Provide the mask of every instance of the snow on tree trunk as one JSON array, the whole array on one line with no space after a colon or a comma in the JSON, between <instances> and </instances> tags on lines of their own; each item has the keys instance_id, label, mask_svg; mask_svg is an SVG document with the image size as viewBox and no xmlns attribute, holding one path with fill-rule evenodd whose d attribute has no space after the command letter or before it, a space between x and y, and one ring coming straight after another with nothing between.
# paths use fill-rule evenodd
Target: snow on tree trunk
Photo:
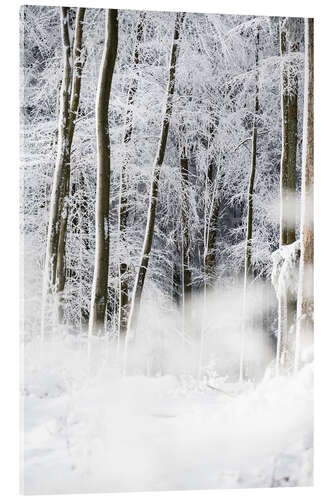
<instances>
[{"instance_id":1,"label":"snow on tree trunk","mask_svg":"<svg viewBox=\"0 0 333 500\"><path fill-rule=\"evenodd\" d=\"M314 49L313 40L314 24L313 19L305 19L305 74L304 97L303 140L302 186L301 203L301 245L300 274L298 295L295 367L296 371L301 360L301 347L305 349L313 341L313 314L314 306L313 285L314 280L313 273L314 237L313 214L313 193L314 171L314 135L313 126L314 112L313 108L314 102Z\"/></svg>"},{"instance_id":2,"label":"snow on tree trunk","mask_svg":"<svg viewBox=\"0 0 333 500\"><path fill-rule=\"evenodd\" d=\"M299 50L297 27L298 20L285 19L280 21L280 44L281 66L281 101L282 123L282 144L280 186L280 246L292 244L295 240L296 226L296 165L297 143L297 118L298 84L297 75L291 63L286 64L285 59L288 52L294 52ZM289 370L290 360L284 361L285 341L291 333L295 321L297 302L297 296L287 296L278 295L278 346L276 362L278 371L280 363L283 366L287 362Z\"/></svg>"},{"instance_id":3,"label":"snow on tree trunk","mask_svg":"<svg viewBox=\"0 0 333 500\"><path fill-rule=\"evenodd\" d=\"M282 327L278 333L276 365L276 373L279 374L280 370L287 373L292 369L295 353L295 320L292 309L288 307L287 300L296 301L298 288L299 267L300 257L300 240L298 240L289 245L283 245L277 250L272 255L273 266L271 279L280 305L279 310L280 315L279 323Z\"/></svg>"},{"instance_id":4,"label":"snow on tree trunk","mask_svg":"<svg viewBox=\"0 0 333 500\"><path fill-rule=\"evenodd\" d=\"M108 284L109 254L109 218L110 196L110 143L108 117L109 105L112 81L117 53L118 39L118 12L115 8L106 10L105 39L104 49L101 63L98 88L97 92L96 113L97 155L97 176L96 199L96 238L94 274L91 299L91 306L89 322L89 334L95 333L101 335L104 331L105 314L108 296L107 292Z\"/></svg>"},{"instance_id":5,"label":"snow on tree trunk","mask_svg":"<svg viewBox=\"0 0 333 500\"><path fill-rule=\"evenodd\" d=\"M179 49L179 42L180 30L186 13L177 13L176 17L172 48L171 53L169 71L169 78L166 99L166 103L161 133L159 140L158 151L153 168L146 229L139 268L136 278L133 293L127 331L127 338L132 331L134 332L136 327L140 310L141 299L147 270L149 265L150 253L153 241L159 181L160 174L163 163L166 147L171 116L172 115L173 97L175 85L175 76L176 66Z\"/></svg>"}]
</instances>

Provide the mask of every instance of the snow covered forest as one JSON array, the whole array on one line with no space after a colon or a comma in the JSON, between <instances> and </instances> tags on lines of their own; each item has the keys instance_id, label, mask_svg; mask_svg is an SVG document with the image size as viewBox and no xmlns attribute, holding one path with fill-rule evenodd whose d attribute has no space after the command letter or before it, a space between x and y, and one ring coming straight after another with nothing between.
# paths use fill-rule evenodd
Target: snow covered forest
<instances>
[{"instance_id":1,"label":"snow covered forest","mask_svg":"<svg viewBox=\"0 0 333 500\"><path fill-rule=\"evenodd\" d=\"M22 490L26 493L72 493L149 490L299 486L312 485L313 247L313 19L56 7L24 6L20 10L21 132L22 336Z\"/></svg>"}]
</instances>

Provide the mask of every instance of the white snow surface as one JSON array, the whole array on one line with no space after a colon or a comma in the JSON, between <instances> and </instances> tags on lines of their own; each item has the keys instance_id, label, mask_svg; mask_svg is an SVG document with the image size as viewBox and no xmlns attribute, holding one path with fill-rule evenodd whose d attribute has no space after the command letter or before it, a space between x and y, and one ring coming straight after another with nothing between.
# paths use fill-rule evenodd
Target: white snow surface
<instances>
[{"instance_id":1,"label":"white snow surface","mask_svg":"<svg viewBox=\"0 0 333 500\"><path fill-rule=\"evenodd\" d=\"M88 371L86 345L76 339L65 341L46 342L41 348L35 343L26 344L24 355L25 370L22 397L24 412L22 435L22 489L25 494L76 493L127 491L295 486L312 486L313 373L311 364L306 365L299 373L291 378L272 378L268 371L263 381L256 385L252 383L237 384L218 377L199 383L189 376L179 377L168 375L153 377L141 375L122 377L117 375L107 357L99 365L99 371L93 375Z\"/></svg>"}]
</instances>

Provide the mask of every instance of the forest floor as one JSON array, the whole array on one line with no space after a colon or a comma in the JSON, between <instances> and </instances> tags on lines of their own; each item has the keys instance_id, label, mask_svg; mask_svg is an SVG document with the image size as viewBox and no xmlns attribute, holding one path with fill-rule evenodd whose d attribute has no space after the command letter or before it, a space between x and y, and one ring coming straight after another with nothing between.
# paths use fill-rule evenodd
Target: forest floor
<instances>
[{"instance_id":1,"label":"forest floor","mask_svg":"<svg viewBox=\"0 0 333 500\"><path fill-rule=\"evenodd\" d=\"M266 378L257 385L251 383L235 384L217 377L200 384L190 377L179 377L168 375L157 377L135 376L120 377L114 375L108 363L102 364L94 376L88 374L86 349L73 341L45 343L40 352L38 344L28 343L24 350L24 382L22 386L22 490L27 494L76 493L124 491L301 486L312 485L313 423L312 365L306 365L294 378Z\"/></svg>"}]
</instances>

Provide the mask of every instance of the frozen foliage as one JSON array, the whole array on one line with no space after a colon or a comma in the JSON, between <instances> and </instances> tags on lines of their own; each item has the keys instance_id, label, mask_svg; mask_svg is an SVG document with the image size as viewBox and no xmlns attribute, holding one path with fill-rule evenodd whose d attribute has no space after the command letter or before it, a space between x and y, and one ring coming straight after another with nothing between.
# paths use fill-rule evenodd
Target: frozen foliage
<instances>
[{"instance_id":1,"label":"frozen foliage","mask_svg":"<svg viewBox=\"0 0 333 500\"><path fill-rule=\"evenodd\" d=\"M74 340L66 342L56 341L44 345L39 359L37 345L31 344L25 349L25 382L22 394L24 405L24 492L30 494L101 492L173 489L303 486L312 485L312 366L308 365L292 378L265 378L258 386L250 383L236 384L218 376L211 370L200 384L190 376L178 377L168 375L156 377L134 376L119 378L107 363L100 363L98 372L92 379L87 375L86 345ZM105 343L101 346L105 354L109 348Z\"/></svg>"},{"instance_id":2,"label":"frozen foliage","mask_svg":"<svg viewBox=\"0 0 333 500\"><path fill-rule=\"evenodd\" d=\"M252 248L253 268L258 276L269 277L271 265L270 255L278 246L278 221L271 208L278 198L281 143L280 97L280 67L278 29L278 19L265 17L189 14L185 18L180 40L173 109L164 163L161 172L154 238L147 280L160 288L168 297L181 295L171 274L181 276L181 202L182 186L179 162L180 146L184 144L189 163L188 209L192 289L201 289L205 280L203 257L214 192L221 203L216 223L216 269L212 277L223 284L233 281L233 276L242 272L246 229L247 198L251 156L251 132L255 86L255 54L253 41L256 30L260 26L259 75L259 104L257 155L257 171L253 198L254 202ZM142 41L138 49L139 64L132 64L139 12L120 10L119 15L119 39L110 110L111 167L109 232L110 244L108 328L112 329L118 293L118 266L122 258L126 262L129 288L131 294L140 255L147 216L147 206L152 167L156 153L164 102L175 14L163 12L146 12ZM21 10L22 46L22 178L23 182L22 229L29 238L39 269L43 266L52 177L57 146L57 125L62 64L58 8L27 6ZM87 324L93 275L95 242L96 139L95 128L95 104L99 69L104 39L104 10L87 9L83 32L85 55L79 111L72 148L66 260L66 282L64 293L65 321L72 325ZM127 165L128 226L125 232L126 247L117 235L120 171L125 157ZM132 110L133 124L132 139L124 149L123 136L129 89L134 77L138 78L138 86ZM299 77L299 99L302 100L303 80L302 52L294 65ZM213 178L207 181L207 167L210 162L213 166ZM300 112L299 129L301 137L302 121Z\"/></svg>"}]
</instances>

